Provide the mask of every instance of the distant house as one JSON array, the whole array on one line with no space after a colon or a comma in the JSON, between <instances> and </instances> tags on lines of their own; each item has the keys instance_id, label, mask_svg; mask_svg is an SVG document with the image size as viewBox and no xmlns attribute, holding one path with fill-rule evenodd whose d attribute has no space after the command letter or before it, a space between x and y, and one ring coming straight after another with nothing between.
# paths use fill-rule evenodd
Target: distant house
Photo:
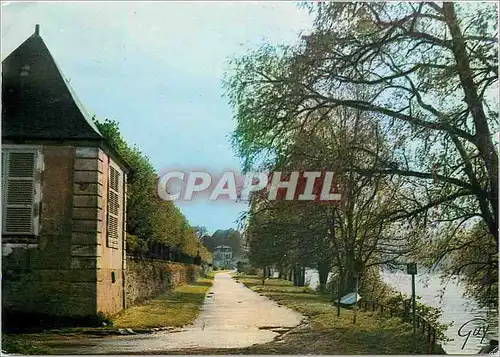
<instances>
[{"instance_id":1,"label":"distant house","mask_svg":"<svg viewBox=\"0 0 500 357\"><path fill-rule=\"evenodd\" d=\"M4 311L46 314L60 316L94 316L99 312L112 315L125 307L124 276L126 267L125 254L125 227L127 166L122 158L110 148L57 65L41 37L38 24L34 33L2 62L2 300Z\"/></svg>"},{"instance_id":2,"label":"distant house","mask_svg":"<svg viewBox=\"0 0 500 357\"><path fill-rule=\"evenodd\" d=\"M213 252L212 255L213 262L212 263L214 267L219 268L223 268L234 269L233 250L230 246L220 245L216 247Z\"/></svg>"}]
</instances>

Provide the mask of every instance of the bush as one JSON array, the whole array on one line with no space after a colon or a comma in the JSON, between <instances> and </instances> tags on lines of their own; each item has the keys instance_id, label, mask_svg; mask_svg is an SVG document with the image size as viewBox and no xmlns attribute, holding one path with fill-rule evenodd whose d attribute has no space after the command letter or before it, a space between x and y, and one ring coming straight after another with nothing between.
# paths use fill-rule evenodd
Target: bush
<instances>
[{"instance_id":1,"label":"bush","mask_svg":"<svg viewBox=\"0 0 500 357\"><path fill-rule=\"evenodd\" d=\"M326 287L326 291L336 298L338 293L337 292L338 278L336 273L333 273L329 280L327 282Z\"/></svg>"},{"instance_id":2,"label":"bush","mask_svg":"<svg viewBox=\"0 0 500 357\"><path fill-rule=\"evenodd\" d=\"M244 271L245 274L252 275L258 275L258 269L248 264L245 268Z\"/></svg>"},{"instance_id":3,"label":"bush","mask_svg":"<svg viewBox=\"0 0 500 357\"><path fill-rule=\"evenodd\" d=\"M247 264L243 262L239 261L238 261L236 265L237 272L240 273L244 272Z\"/></svg>"},{"instance_id":4,"label":"bush","mask_svg":"<svg viewBox=\"0 0 500 357\"><path fill-rule=\"evenodd\" d=\"M127 234L127 253L130 255L134 255L139 256L146 255L148 252L148 245L146 241L140 238L135 235Z\"/></svg>"},{"instance_id":5,"label":"bush","mask_svg":"<svg viewBox=\"0 0 500 357\"><path fill-rule=\"evenodd\" d=\"M373 267L365 272L359 284L358 291L361 296L370 300L377 300L382 303L388 303L388 299L392 298L393 296L397 295L396 291L387 283L382 278L378 267Z\"/></svg>"},{"instance_id":6,"label":"bush","mask_svg":"<svg viewBox=\"0 0 500 357\"><path fill-rule=\"evenodd\" d=\"M147 241L157 241L172 247L177 246L182 254L192 257L196 256L198 251L203 261L210 259L210 254L205 247L199 246L194 227L190 226L188 221L177 206L171 201L163 201L157 197L157 174L149 158L136 147L130 145L122 138L117 121L107 119L102 122L95 120L96 125L111 147L120 155L130 168L127 185L127 230L130 234L127 246L127 252L132 255L143 256L148 252Z\"/></svg>"},{"instance_id":7,"label":"bush","mask_svg":"<svg viewBox=\"0 0 500 357\"><path fill-rule=\"evenodd\" d=\"M360 284L359 291L360 295L369 300L375 300L382 304L390 306L403 311L406 303L411 305L410 299L407 295L395 290L383 280L378 269L372 269L366 273ZM445 335L446 331L451 324L442 324L438 321L442 313L442 309L428 306L418 301L422 297L416 296L416 313L424 318L436 328L436 339L441 342L450 341Z\"/></svg>"}]
</instances>

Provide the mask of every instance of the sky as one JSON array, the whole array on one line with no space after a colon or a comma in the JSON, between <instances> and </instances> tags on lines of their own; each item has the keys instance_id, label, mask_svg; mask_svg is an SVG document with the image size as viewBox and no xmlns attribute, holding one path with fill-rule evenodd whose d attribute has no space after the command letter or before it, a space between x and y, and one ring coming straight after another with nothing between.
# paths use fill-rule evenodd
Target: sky
<instances>
[{"instance_id":1,"label":"sky","mask_svg":"<svg viewBox=\"0 0 500 357\"><path fill-rule=\"evenodd\" d=\"M2 60L34 32L35 24L40 24L40 34L61 69L90 113L101 119L108 118L118 121L122 135L129 144L138 146L149 158L157 171L172 167L208 169L212 172L221 172L225 169L240 170L240 162L230 147L229 136L235 126L232 109L223 97L222 76L229 68L227 62L231 57L242 55L263 43L295 43L299 33L310 28L312 20L306 10L300 9L292 2L25 2L18 2L2 2L1 45ZM205 226L211 232L220 229L237 228L238 215L247 209L246 204L224 201L193 200L192 202L176 202L192 226Z\"/></svg>"}]
</instances>

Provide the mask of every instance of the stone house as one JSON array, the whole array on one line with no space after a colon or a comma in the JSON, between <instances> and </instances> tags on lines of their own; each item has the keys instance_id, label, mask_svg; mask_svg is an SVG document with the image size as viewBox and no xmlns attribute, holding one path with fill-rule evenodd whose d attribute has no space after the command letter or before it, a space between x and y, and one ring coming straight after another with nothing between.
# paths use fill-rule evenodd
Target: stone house
<instances>
[{"instance_id":1,"label":"stone house","mask_svg":"<svg viewBox=\"0 0 500 357\"><path fill-rule=\"evenodd\" d=\"M221 268L226 268L230 269L234 268L233 250L230 246L220 245L215 247L212 255L213 262L212 263L214 267Z\"/></svg>"},{"instance_id":2,"label":"stone house","mask_svg":"<svg viewBox=\"0 0 500 357\"><path fill-rule=\"evenodd\" d=\"M2 62L2 301L4 312L41 314L51 316L95 316L100 312L106 315L113 314L125 308L125 272L126 268L125 239L126 186L128 167L122 158L110 147L77 97L40 36L38 24L34 33Z\"/></svg>"}]
</instances>

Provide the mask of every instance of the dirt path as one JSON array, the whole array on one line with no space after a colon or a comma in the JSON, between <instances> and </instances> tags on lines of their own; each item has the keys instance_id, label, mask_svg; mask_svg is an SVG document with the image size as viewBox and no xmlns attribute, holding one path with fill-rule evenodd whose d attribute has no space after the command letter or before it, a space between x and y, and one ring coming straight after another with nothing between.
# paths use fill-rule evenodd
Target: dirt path
<instances>
[{"instance_id":1,"label":"dirt path","mask_svg":"<svg viewBox=\"0 0 500 357\"><path fill-rule=\"evenodd\" d=\"M214 283L207 296L199 316L190 327L173 332L160 332L144 335L115 336L97 339L89 338L67 341L63 343L59 342L51 347L56 354L100 354L155 353L172 350L208 348L240 348L271 341L281 333L300 324L304 316L292 310L279 305L265 297L261 296L235 281L226 272L215 275Z\"/></svg>"}]
</instances>

